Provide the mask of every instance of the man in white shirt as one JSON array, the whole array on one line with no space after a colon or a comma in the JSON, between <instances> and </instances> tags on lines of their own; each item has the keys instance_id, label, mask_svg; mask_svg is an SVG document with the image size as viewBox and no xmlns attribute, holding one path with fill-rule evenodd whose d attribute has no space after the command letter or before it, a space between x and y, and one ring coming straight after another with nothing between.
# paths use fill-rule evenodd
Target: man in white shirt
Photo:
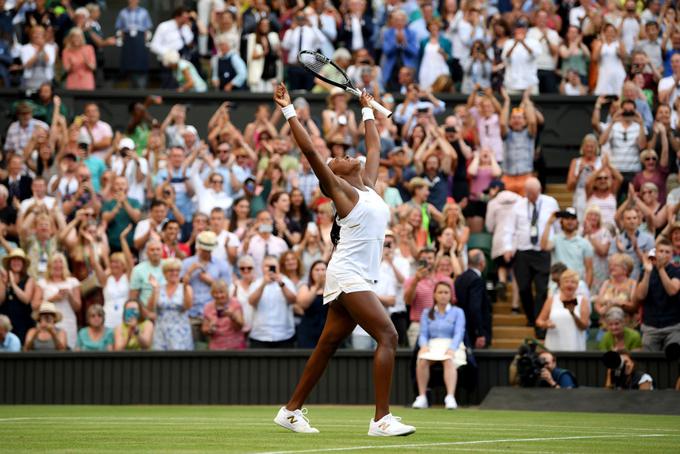
<instances>
[{"instance_id":1,"label":"man in white shirt","mask_svg":"<svg viewBox=\"0 0 680 454\"><path fill-rule=\"evenodd\" d=\"M474 42L479 40L486 41L486 31L484 27L484 21L477 6L473 4L468 10L464 19L458 23L457 33L458 39L461 45L460 54L460 63L465 64L470 57L471 49Z\"/></svg>"},{"instance_id":2,"label":"man in white shirt","mask_svg":"<svg viewBox=\"0 0 680 454\"><path fill-rule=\"evenodd\" d=\"M680 91L680 54L677 53L672 55L671 60L671 64L672 74L669 76L661 79L658 84L658 90L659 102L662 104L673 105Z\"/></svg>"},{"instance_id":3,"label":"man in white shirt","mask_svg":"<svg viewBox=\"0 0 680 454\"><path fill-rule=\"evenodd\" d=\"M33 179L31 185L32 197L22 201L18 213L20 216L26 213L29 208L35 205L43 205L50 211L53 207L55 202L55 198L47 195L47 182L41 175Z\"/></svg>"},{"instance_id":4,"label":"man in white shirt","mask_svg":"<svg viewBox=\"0 0 680 454\"><path fill-rule=\"evenodd\" d=\"M160 235L162 227L167 219L168 211L168 207L165 201L158 199L153 199L149 211L149 217L138 222L135 228L133 237L134 247L140 251L140 261L146 260L146 252L145 245L151 240L161 241Z\"/></svg>"},{"instance_id":5,"label":"man in white shirt","mask_svg":"<svg viewBox=\"0 0 680 454\"><path fill-rule=\"evenodd\" d=\"M217 240L217 248L213 251L212 256L219 260L227 260L231 265L235 265L241 243L237 235L227 230L225 211L215 206L210 212L209 225L210 230L216 234Z\"/></svg>"},{"instance_id":6,"label":"man in white shirt","mask_svg":"<svg viewBox=\"0 0 680 454\"><path fill-rule=\"evenodd\" d=\"M135 150L135 144L133 140L127 137L120 140L118 147L119 155L112 155L110 164L111 169L116 175L125 177L128 181L129 188L128 197L135 199L143 206L146 200L146 194L145 181L148 174L148 162L145 158L138 155Z\"/></svg>"},{"instance_id":7,"label":"man in white shirt","mask_svg":"<svg viewBox=\"0 0 680 454\"><path fill-rule=\"evenodd\" d=\"M555 71L558 57L559 47L561 39L556 31L547 27L547 22L548 16L546 11L541 10L536 13L535 20L535 26L530 29L527 34L527 38L537 41L541 48L541 52L536 58L536 65L538 69L539 89L540 93L557 93L559 84L557 75Z\"/></svg>"},{"instance_id":8,"label":"man in white shirt","mask_svg":"<svg viewBox=\"0 0 680 454\"><path fill-rule=\"evenodd\" d=\"M514 39L510 39L505 42L502 52L502 58L506 66L504 80L504 87L509 94L520 94L528 88L532 87L532 94L538 94L537 59L541 52L541 47L539 43L533 39L527 37L528 23L523 17L516 22L514 33Z\"/></svg>"},{"instance_id":9,"label":"man in white shirt","mask_svg":"<svg viewBox=\"0 0 680 454\"><path fill-rule=\"evenodd\" d=\"M391 318L399 337L399 345L406 347L408 346L407 332L409 320L407 308L404 299L404 293L403 284L406 278L410 277L410 265L407 259L395 253L397 248L397 244L393 231L387 230L385 236L383 255L383 260L381 264L379 282L385 277L391 284L395 286L395 303L387 308Z\"/></svg>"},{"instance_id":10,"label":"man in white shirt","mask_svg":"<svg viewBox=\"0 0 680 454\"><path fill-rule=\"evenodd\" d=\"M503 236L504 258L507 264L514 259L513 271L519 290L521 303L529 323L532 327L544 303L547 295L551 258L549 252L541 250L540 240L545 228L554 229L547 222L551 215L560 209L555 198L541 194L541 185L537 178L531 177L525 184L525 190L526 196L516 202L510 214L511 219L504 225ZM536 296L533 295L532 284L536 286ZM512 253L516 245L516 253Z\"/></svg>"},{"instance_id":11,"label":"man in white shirt","mask_svg":"<svg viewBox=\"0 0 680 454\"><path fill-rule=\"evenodd\" d=\"M324 37L322 46L320 47L321 53L330 58L335 50L334 43L338 35L337 30L336 20L332 13L326 8L326 2L317 1L310 4L305 10L306 15L311 25L319 29Z\"/></svg>"},{"instance_id":12,"label":"man in white shirt","mask_svg":"<svg viewBox=\"0 0 680 454\"><path fill-rule=\"evenodd\" d=\"M260 272L263 261L266 256L271 256L278 257L284 252L288 250L288 244L281 238L273 235L273 219L269 211L264 210L257 214L255 224L247 234L241 245L239 252L242 255L246 254L252 256L255 264L254 272Z\"/></svg>"},{"instance_id":13,"label":"man in white shirt","mask_svg":"<svg viewBox=\"0 0 680 454\"><path fill-rule=\"evenodd\" d=\"M178 7L173 11L172 18L159 24L155 31L149 46L151 51L158 57L159 61L165 53L171 50L181 52L187 46L191 45L194 39L193 33L189 25L190 20L189 11L183 7ZM162 77L162 88L175 88L176 82L174 87L170 85L174 79L171 74L170 70L163 68Z\"/></svg>"},{"instance_id":14,"label":"man in white shirt","mask_svg":"<svg viewBox=\"0 0 680 454\"><path fill-rule=\"evenodd\" d=\"M314 75L305 70L298 62L297 58L300 50L313 50L320 49L323 45L326 38L318 27L312 27L303 11L298 11L295 16L290 28L285 33L281 44L283 49L288 52L287 63L288 79L290 85L289 90L310 90L314 85Z\"/></svg>"}]
</instances>

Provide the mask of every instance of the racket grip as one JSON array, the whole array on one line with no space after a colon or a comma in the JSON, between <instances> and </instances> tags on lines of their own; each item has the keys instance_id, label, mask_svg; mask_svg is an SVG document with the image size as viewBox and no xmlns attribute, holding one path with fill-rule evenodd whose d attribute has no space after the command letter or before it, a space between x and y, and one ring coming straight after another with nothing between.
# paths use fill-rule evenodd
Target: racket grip
<instances>
[{"instance_id":1,"label":"racket grip","mask_svg":"<svg viewBox=\"0 0 680 454\"><path fill-rule=\"evenodd\" d=\"M391 117L392 113L393 112L386 108L375 100L371 100L370 105L376 110L387 117L387 118Z\"/></svg>"}]
</instances>

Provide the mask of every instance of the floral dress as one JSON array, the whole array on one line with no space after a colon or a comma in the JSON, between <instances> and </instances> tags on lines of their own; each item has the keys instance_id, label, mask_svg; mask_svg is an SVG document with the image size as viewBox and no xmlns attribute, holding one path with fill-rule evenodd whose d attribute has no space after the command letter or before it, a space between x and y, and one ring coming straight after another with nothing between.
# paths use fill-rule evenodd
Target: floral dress
<instances>
[{"instance_id":1,"label":"floral dress","mask_svg":"<svg viewBox=\"0 0 680 454\"><path fill-rule=\"evenodd\" d=\"M183 285L179 285L171 297L167 293L167 287L163 286L160 290L156 310L158 315L153 336L153 350L192 350L194 349L191 327L187 311L183 309L184 290Z\"/></svg>"}]
</instances>

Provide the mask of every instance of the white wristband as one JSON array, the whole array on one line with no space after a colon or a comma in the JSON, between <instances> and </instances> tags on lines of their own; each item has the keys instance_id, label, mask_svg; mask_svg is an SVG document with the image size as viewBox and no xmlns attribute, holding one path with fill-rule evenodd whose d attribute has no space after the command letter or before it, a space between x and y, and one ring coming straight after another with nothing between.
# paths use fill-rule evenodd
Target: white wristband
<instances>
[{"instance_id":1,"label":"white wristband","mask_svg":"<svg viewBox=\"0 0 680 454\"><path fill-rule=\"evenodd\" d=\"M366 107L362 108L362 120L364 121L371 120L375 120L373 109L369 107Z\"/></svg>"},{"instance_id":2,"label":"white wristband","mask_svg":"<svg viewBox=\"0 0 680 454\"><path fill-rule=\"evenodd\" d=\"M282 108L281 109L284 116L286 120L288 120L293 117L297 116L296 111L294 105L290 104Z\"/></svg>"}]
</instances>

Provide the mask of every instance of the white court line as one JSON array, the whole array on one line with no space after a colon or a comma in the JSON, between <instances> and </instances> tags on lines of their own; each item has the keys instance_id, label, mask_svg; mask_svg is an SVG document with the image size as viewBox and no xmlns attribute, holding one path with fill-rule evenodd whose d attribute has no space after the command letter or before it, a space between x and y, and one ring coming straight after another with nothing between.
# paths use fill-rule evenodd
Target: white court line
<instances>
[{"instance_id":1,"label":"white court line","mask_svg":"<svg viewBox=\"0 0 680 454\"><path fill-rule=\"evenodd\" d=\"M257 454L293 454L319 452L333 452L378 449L392 449L413 448L451 446L491 444L500 443L512 443L527 442L550 441L582 440L595 439L621 439L640 438L663 437L667 434L654 434L626 435L612 434L609 435L575 436L561 437L545 437L510 439L476 440L470 441L448 442L420 443L384 445L370 445L334 448L326 448L306 450L273 451L267 452L262 452Z\"/></svg>"}]
</instances>

